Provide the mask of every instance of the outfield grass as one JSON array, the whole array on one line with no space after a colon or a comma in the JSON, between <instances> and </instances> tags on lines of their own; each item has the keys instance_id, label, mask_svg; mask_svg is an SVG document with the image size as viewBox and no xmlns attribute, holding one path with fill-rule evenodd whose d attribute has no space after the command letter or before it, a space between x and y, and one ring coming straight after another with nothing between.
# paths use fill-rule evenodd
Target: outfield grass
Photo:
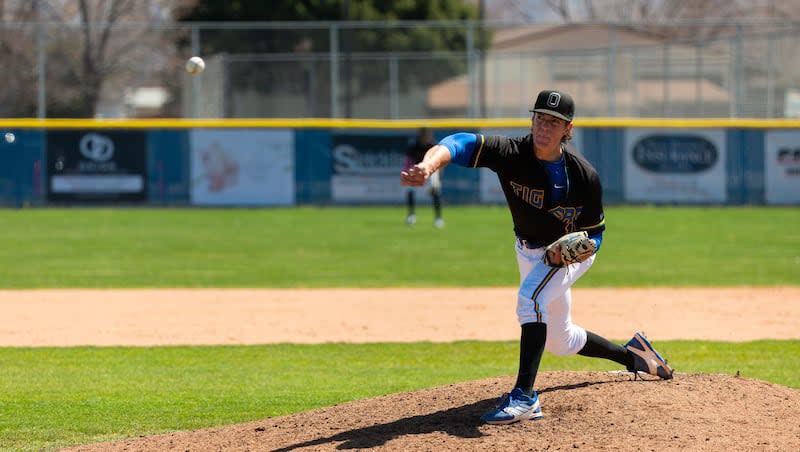
<instances>
[{"instance_id":1,"label":"outfield grass","mask_svg":"<svg viewBox=\"0 0 800 452\"><path fill-rule=\"evenodd\" d=\"M138 348L0 348L0 368L4 369L0 385L0 450L37 450L170 431L236 423L297 412L369 397L501 375L515 375L518 350L516 342L457 342L445 344L346 344ZM717 342L676 341L655 343L679 372L713 372L761 379L800 389L800 360L787 360L786 356L800 356L800 341L764 341L736 344ZM545 354L541 370L617 370L619 366L611 362L577 356L564 358Z\"/></svg>"},{"instance_id":2,"label":"outfield grass","mask_svg":"<svg viewBox=\"0 0 800 452\"><path fill-rule=\"evenodd\" d=\"M518 277L513 250L513 231L506 207L445 207L446 229L433 229L429 209L420 206L420 221L413 229L405 225L402 207L259 209L53 209L0 211L3 232L0 236L0 288L131 287L277 287L514 286ZM800 208L613 207L607 209L607 232L594 268L579 283L579 287L660 286L759 286L800 284Z\"/></svg>"}]
</instances>

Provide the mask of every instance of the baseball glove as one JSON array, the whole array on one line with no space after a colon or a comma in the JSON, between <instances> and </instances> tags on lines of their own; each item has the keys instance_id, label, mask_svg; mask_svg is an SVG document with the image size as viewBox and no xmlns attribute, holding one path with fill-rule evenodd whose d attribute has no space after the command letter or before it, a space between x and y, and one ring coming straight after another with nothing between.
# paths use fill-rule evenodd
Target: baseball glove
<instances>
[{"instance_id":1,"label":"baseball glove","mask_svg":"<svg viewBox=\"0 0 800 452\"><path fill-rule=\"evenodd\" d=\"M548 265L562 267L575 263L582 262L589 258L596 250L596 246L593 240L589 239L586 231L568 233L546 247L543 257L543 261ZM560 250L555 250L561 255L561 264L557 265L551 262L549 258L549 251L553 251L560 246Z\"/></svg>"}]
</instances>

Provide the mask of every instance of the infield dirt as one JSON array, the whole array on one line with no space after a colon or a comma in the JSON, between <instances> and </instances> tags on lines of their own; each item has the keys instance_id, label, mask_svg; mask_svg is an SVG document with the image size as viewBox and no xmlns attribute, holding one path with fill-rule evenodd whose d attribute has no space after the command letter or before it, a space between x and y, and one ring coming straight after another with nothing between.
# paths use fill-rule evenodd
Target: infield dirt
<instances>
[{"instance_id":1,"label":"infield dirt","mask_svg":"<svg viewBox=\"0 0 800 452\"><path fill-rule=\"evenodd\" d=\"M685 374L678 368L674 381L633 381L630 374L617 372L544 372L537 378L545 419L506 426L480 425L477 418L514 384L512 375L356 401L309 412L208 429L144 437L72 448L83 451L168 451L417 450L619 450L800 451L800 391L733 375ZM514 312L516 288L485 289L418 289L186 290L66 290L0 291L0 304L5 314L0 321L0 345L14 346L226 344L413 341L516 340L519 331ZM612 339L626 339L636 330L644 330L653 341L685 339L740 341L759 339L800 339L800 288L734 289L573 289L574 322Z\"/></svg>"},{"instance_id":2,"label":"infield dirt","mask_svg":"<svg viewBox=\"0 0 800 452\"><path fill-rule=\"evenodd\" d=\"M796 451L800 446L800 426L796 420L800 409L800 392L763 382L721 375L678 374L673 381L633 381L625 374L574 372L550 372L541 374L538 383L545 416L542 420L499 426L480 425L479 416L492 407L498 394L514 385L511 377L482 380L358 401L308 412L236 425L189 432L181 432L76 448L75 451L292 451L299 450L498 451L587 450L628 451Z\"/></svg>"}]
</instances>

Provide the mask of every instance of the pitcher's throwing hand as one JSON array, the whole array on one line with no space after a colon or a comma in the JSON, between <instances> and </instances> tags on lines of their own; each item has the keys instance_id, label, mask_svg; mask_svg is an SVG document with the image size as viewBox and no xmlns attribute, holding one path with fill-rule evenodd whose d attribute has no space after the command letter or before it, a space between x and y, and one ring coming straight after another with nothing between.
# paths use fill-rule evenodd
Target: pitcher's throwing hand
<instances>
[{"instance_id":1,"label":"pitcher's throwing hand","mask_svg":"<svg viewBox=\"0 0 800 452\"><path fill-rule=\"evenodd\" d=\"M422 186L430 175L426 170L418 165L414 165L408 169L401 172L401 181L402 185L409 186Z\"/></svg>"}]
</instances>

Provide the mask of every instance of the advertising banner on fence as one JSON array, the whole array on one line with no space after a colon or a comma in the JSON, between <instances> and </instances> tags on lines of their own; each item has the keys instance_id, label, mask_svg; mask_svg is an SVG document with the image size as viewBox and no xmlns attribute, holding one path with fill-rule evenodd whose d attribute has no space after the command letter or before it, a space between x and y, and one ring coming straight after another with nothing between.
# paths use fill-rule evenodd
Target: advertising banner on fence
<instances>
[{"instance_id":1,"label":"advertising banner on fence","mask_svg":"<svg viewBox=\"0 0 800 452\"><path fill-rule=\"evenodd\" d=\"M402 202L406 188L401 185L399 176L405 161L407 148L413 141L413 135L385 135L361 133L339 133L332 136L332 199L336 202Z\"/></svg>"},{"instance_id":2,"label":"advertising banner on fence","mask_svg":"<svg viewBox=\"0 0 800 452\"><path fill-rule=\"evenodd\" d=\"M800 203L800 131L794 130L785 130L783 131L766 131L765 136L765 200L767 204L795 204Z\"/></svg>"},{"instance_id":3,"label":"advertising banner on fence","mask_svg":"<svg viewBox=\"0 0 800 452\"><path fill-rule=\"evenodd\" d=\"M669 129L628 129L625 135L624 175L625 179L625 200L632 202L656 202L721 203L726 201L726 175L725 171L726 149L725 134L723 130L698 129L679 130Z\"/></svg>"},{"instance_id":4,"label":"advertising banner on fence","mask_svg":"<svg viewBox=\"0 0 800 452\"><path fill-rule=\"evenodd\" d=\"M94 132L71 130L55 130L47 132L47 166L46 170L47 190L47 201L53 202L103 203L116 202L141 202L146 200L146 148L145 131L122 131L106 130Z\"/></svg>"},{"instance_id":5,"label":"advertising banner on fence","mask_svg":"<svg viewBox=\"0 0 800 452\"><path fill-rule=\"evenodd\" d=\"M193 205L233 206L238 205L263 206L272 205L291 205L295 203L294 134L293 130L198 129L190 131L190 159L191 177L190 198Z\"/></svg>"}]
</instances>

